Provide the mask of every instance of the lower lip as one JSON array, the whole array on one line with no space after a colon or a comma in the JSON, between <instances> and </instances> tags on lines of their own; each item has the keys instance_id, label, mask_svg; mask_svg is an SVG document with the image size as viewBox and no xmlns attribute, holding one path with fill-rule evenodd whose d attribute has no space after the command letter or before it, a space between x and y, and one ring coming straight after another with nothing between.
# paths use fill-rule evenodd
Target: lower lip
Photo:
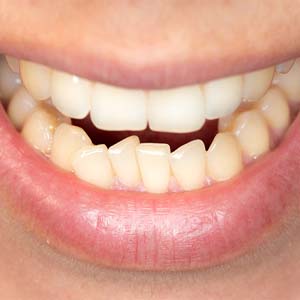
<instances>
[{"instance_id":1,"label":"lower lip","mask_svg":"<svg viewBox=\"0 0 300 300\"><path fill-rule=\"evenodd\" d=\"M4 110L0 107L0 189L3 199L11 206L13 215L19 217L43 239L62 252L100 265L121 268L149 270L179 270L200 268L215 265L234 258L258 244L281 220L289 208L295 204L296 195L300 193L298 178L300 171L300 116L296 119L283 142L277 149L246 169L242 174L233 180L198 191L158 195L132 192L102 190L81 181L71 174L59 170L29 147L14 129L6 117Z\"/></svg>"}]
</instances>

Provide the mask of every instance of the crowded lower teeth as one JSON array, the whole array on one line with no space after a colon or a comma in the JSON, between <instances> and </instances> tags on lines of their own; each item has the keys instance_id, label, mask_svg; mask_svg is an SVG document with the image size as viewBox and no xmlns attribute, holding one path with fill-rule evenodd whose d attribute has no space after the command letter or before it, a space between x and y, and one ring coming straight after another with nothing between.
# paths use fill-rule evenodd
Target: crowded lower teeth
<instances>
[{"instance_id":1,"label":"crowded lower teeth","mask_svg":"<svg viewBox=\"0 0 300 300\"><path fill-rule=\"evenodd\" d=\"M291 61L272 67L242 75L211 81L205 84L155 91L133 90L96 83L37 64L25 61L19 61L11 57L0 57L0 96L11 121L27 142L39 151L60 168L72 172L81 179L99 187L107 189L119 189L159 193L195 190L217 182L229 180L241 172L245 166L268 152L276 146L290 125L292 117L300 102L300 86L298 82L300 75L300 59ZM184 134L198 131L205 127L207 120L218 120L218 131L210 144L204 144L199 137L171 151L172 145L160 143L141 143L138 136L130 135L112 146L103 144L95 145L83 128L71 124L76 119L85 119L88 115L96 129L111 131L137 131L150 130L162 135L171 133Z\"/></svg>"}]
</instances>

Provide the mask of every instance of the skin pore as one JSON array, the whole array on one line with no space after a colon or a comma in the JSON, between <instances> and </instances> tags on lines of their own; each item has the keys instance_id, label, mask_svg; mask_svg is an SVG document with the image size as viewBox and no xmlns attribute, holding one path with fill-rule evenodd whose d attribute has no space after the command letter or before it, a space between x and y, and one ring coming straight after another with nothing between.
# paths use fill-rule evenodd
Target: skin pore
<instances>
[{"instance_id":1,"label":"skin pore","mask_svg":"<svg viewBox=\"0 0 300 300\"><path fill-rule=\"evenodd\" d=\"M298 34L300 27L300 0L230 1L136 1L21 1L0 1L0 48L1 52L51 65L88 78L123 86L166 87L194 83L263 67L298 56L300 52L300 41ZM171 299L212 299L297 299L300 289L298 282L300 277L299 194L292 194L293 204L280 225L272 230L266 241L245 255L221 266L187 272L159 273L122 271L109 269L85 263L59 253L40 240L17 219L12 211L7 208L5 187L0 187L0 296L4 299L79 299Z\"/></svg>"}]
</instances>

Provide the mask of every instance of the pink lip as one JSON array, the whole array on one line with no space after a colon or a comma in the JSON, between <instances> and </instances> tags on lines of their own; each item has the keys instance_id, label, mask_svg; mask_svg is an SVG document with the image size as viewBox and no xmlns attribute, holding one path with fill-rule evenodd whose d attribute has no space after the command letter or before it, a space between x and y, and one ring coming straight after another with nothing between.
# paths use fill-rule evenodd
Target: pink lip
<instances>
[{"instance_id":1,"label":"pink lip","mask_svg":"<svg viewBox=\"0 0 300 300\"><path fill-rule=\"evenodd\" d=\"M276 150L248 168L234 180L199 191L158 195L130 192L101 190L81 181L71 174L59 170L27 146L10 124L2 108L0 108L0 189L4 194L3 200L7 200L16 214L41 237L48 240L52 246L70 255L95 263L113 267L149 270L160 270L191 269L214 265L234 258L255 245L283 218L289 207L295 204L296 195L300 193L298 178L300 171L300 116L294 123L283 142Z\"/></svg>"}]
</instances>

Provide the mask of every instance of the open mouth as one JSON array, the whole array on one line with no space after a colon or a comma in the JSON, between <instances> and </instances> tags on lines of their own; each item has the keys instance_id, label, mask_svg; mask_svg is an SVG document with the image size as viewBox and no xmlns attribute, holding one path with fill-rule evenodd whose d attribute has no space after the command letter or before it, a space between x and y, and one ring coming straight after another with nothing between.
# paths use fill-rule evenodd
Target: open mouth
<instances>
[{"instance_id":1,"label":"open mouth","mask_svg":"<svg viewBox=\"0 0 300 300\"><path fill-rule=\"evenodd\" d=\"M297 117L300 100L300 60L298 59L252 72L182 87L157 90L130 89L88 80L35 63L2 56L0 63L0 93L4 109L0 114L1 146L0 160L3 177L0 181L14 208L29 219L32 227L54 247L83 259L112 267L157 270L189 269L219 264L245 252L277 224L292 203L287 196L296 187L292 187L300 167L297 156L299 152L299 121Z\"/></svg>"}]
</instances>

